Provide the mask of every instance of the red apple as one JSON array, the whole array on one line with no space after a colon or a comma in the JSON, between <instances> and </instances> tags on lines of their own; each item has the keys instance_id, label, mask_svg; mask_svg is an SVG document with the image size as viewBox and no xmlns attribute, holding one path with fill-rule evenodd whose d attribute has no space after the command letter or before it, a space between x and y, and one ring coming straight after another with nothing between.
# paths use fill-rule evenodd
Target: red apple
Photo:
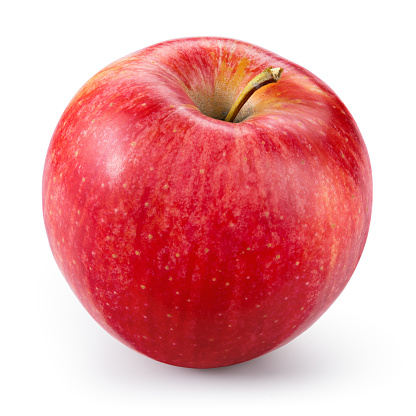
<instances>
[{"instance_id":1,"label":"red apple","mask_svg":"<svg viewBox=\"0 0 416 416\"><path fill-rule=\"evenodd\" d=\"M201 368L225 366L253 359L289 342L316 321L336 299L348 282L362 254L369 227L372 202L372 181L370 163L364 141L349 111L327 85L303 68L257 46L235 40L216 38L191 38L165 42L136 52L106 67L86 83L69 104L56 128L47 155L43 179L43 208L45 224L52 252L65 278L85 308L108 332L135 350L157 360L179 366ZM283 68L280 81L263 86L244 105L233 122L223 121L241 92L253 78L269 67Z\"/></svg>"}]
</instances>

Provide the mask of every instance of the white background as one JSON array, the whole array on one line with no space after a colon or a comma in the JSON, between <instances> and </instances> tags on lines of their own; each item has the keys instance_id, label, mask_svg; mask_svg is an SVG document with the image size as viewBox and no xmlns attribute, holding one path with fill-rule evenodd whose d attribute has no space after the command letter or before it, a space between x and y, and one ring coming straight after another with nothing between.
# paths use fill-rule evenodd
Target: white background
<instances>
[{"instance_id":1,"label":"white background","mask_svg":"<svg viewBox=\"0 0 416 416\"><path fill-rule=\"evenodd\" d=\"M415 40L412 1L322 1L171 1L23 1L3 2L0 11L0 80L1 257L0 304L1 332L0 375L2 383L0 409L1 415L113 415L132 414L155 415L298 415L302 414L339 415L416 415L415 394L416 351L415 332L416 257L415 184L416 135ZM102 330L85 312L65 282L53 260L44 230L41 208L41 180L44 160L51 135L66 105L81 85L107 64L131 52L167 39L200 35L232 37L260 45L311 70L333 88L351 111L363 134L371 158L374 180L374 208L369 237L360 263L350 283L337 301L315 325L287 346L254 361L228 368L209 370L182 369L155 362L128 349Z\"/></svg>"}]
</instances>

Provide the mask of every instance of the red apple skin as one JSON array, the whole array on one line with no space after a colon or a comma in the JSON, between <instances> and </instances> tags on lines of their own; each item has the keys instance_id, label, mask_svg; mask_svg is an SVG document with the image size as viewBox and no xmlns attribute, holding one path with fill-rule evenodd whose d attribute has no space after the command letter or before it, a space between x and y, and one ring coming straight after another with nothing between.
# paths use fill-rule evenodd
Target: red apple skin
<instances>
[{"instance_id":1,"label":"red apple skin","mask_svg":"<svg viewBox=\"0 0 416 416\"><path fill-rule=\"evenodd\" d=\"M370 163L364 141L349 111L327 85L303 68L257 46L235 40L218 38L189 38L165 42L137 52L111 64L88 81L69 104L57 125L47 154L43 179L43 214L53 256L71 288L92 317L117 339L146 356L173 365L197 368L221 367L247 361L284 345L310 327L335 300L347 284L362 254L369 228L372 203L372 181ZM222 121L225 115L245 85L267 67L284 67L281 81L260 88L245 105L234 123Z\"/></svg>"}]
</instances>

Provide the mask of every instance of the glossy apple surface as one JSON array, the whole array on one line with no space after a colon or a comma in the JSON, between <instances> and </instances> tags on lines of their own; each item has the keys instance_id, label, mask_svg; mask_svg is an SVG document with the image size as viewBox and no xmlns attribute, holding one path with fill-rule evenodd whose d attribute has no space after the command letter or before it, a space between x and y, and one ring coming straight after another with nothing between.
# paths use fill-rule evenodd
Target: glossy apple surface
<instances>
[{"instance_id":1,"label":"glossy apple surface","mask_svg":"<svg viewBox=\"0 0 416 416\"><path fill-rule=\"evenodd\" d=\"M193 38L164 42L132 54L113 63L89 80L70 102L56 128L47 155L43 179L43 208L45 225L53 255L73 291L93 318L115 337L137 351L162 362L180 366L202 368L225 366L252 359L287 343L314 323L330 306L347 284L361 256L369 229L372 201L372 182L370 164L364 141L349 111L330 88L307 70L259 47L236 40L213 38ZM243 87L266 67L282 67L284 71L279 83L267 85L252 95L233 123L222 121Z\"/></svg>"}]
</instances>

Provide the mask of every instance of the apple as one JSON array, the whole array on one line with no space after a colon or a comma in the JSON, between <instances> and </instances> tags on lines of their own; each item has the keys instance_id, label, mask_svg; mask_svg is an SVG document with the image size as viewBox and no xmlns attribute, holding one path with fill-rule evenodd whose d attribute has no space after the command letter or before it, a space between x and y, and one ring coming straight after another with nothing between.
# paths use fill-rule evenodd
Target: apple
<instances>
[{"instance_id":1,"label":"apple","mask_svg":"<svg viewBox=\"0 0 416 416\"><path fill-rule=\"evenodd\" d=\"M46 157L43 179L43 215L49 242L56 262L78 299L95 320L112 335L135 350L158 361L182 367L207 368L226 366L250 360L284 345L310 327L336 299L347 284L362 254L369 228L372 203L372 178L368 153L358 127L344 104L326 84L302 67L264 49L245 42L222 38L188 38L164 42L138 51L107 66L87 82L69 103L55 130Z\"/></svg>"}]
</instances>

